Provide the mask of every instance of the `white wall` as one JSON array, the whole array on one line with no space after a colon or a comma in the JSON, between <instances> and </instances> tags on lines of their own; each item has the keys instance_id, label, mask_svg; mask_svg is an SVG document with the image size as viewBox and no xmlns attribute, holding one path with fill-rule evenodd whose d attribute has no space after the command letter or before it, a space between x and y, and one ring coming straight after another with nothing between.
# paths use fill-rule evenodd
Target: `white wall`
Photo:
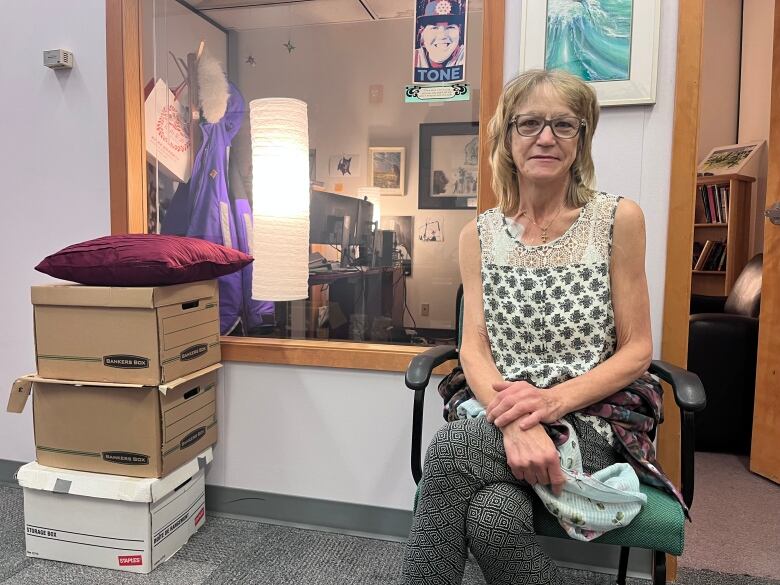
<instances>
[{"instance_id":1,"label":"white wall","mask_svg":"<svg viewBox=\"0 0 780 585\"><path fill-rule=\"evenodd\" d=\"M229 363L223 368L222 391L218 404L220 415L219 438L213 466L208 478L210 484L337 501L411 510L415 487L410 472L410 445L413 392L405 387L402 374L364 371ZM441 401L434 389L427 394L424 443L428 443L434 431L443 424Z\"/></svg>"},{"instance_id":2,"label":"white wall","mask_svg":"<svg viewBox=\"0 0 780 585\"><path fill-rule=\"evenodd\" d=\"M627 106L603 108L594 138L593 153L599 188L631 198L641 206L645 215L647 234L646 268L649 285L654 352L655 357L660 355L661 337L662 331L669 193L674 104L678 0L665 0L661 4L661 16L656 103L651 106ZM507 12L505 48L504 77L507 81L519 73L521 0L506 0Z\"/></svg>"},{"instance_id":3,"label":"white wall","mask_svg":"<svg viewBox=\"0 0 780 585\"><path fill-rule=\"evenodd\" d=\"M3 251L3 285L0 291L1 318L3 333L0 343L0 372L6 390L16 377L34 371L33 327L29 288L33 283L52 282L50 278L34 271L33 267L47 255L75 242L105 235L110 231L106 85L105 0L54 2L48 0L5 3L3 10L5 25L0 43L5 58L0 65L0 109L3 113L0 149L5 207L0 217L0 240ZM22 415L0 412L0 459L32 461L34 454L30 404ZM64 48L74 52L75 68L69 72L56 72L42 66L43 50Z\"/></svg>"},{"instance_id":4,"label":"white wall","mask_svg":"<svg viewBox=\"0 0 780 585\"><path fill-rule=\"evenodd\" d=\"M267 28L237 32L238 55L236 76L239 88L247 101L264 97L295 97L308 103L310 147L316 149L316 179L324 181L326 190L355 196L359 187L368 185L367 155L369 146L401 146L406 148L405 196L381 196L382 216L414 216L414 234L428 216L443 220L444 242L413 242L412 275L407 280L407 304L419 328L455 329L455 294L460 281L457 250L458 236L463 226L474 217L476 210L418 210L419 125L423 123L477 121L481 70L482 12L469 13L467 44L467 80L474 94L471 101L429 104L404 104L404 86L412 83L411 53L414 28L411 19L299 27L291 29ZM329 157L356 153L360 158L360 176L339 178L329 176ZM246 156L249 138L243 127L232 148L236 157ZM383 103L369 103L369 88L372 84L383 86ZM430 316L420 314L421 303L430 304ZM283 44L292 39L295 48L289 55ZM250 54L256 59L256 67L244 62ZM405 313L405 324L412 327L413 321Z\"/></svg>"},{"instance_id":5,"label":"white wall","mask_svg":"<svg viewBox=\"0 0 780 585\"><path fill-rule=\"evenodd\" d=\"M704 4L704 18L700 86L700 107L697 161L701 161L713 147L737 143L740 88L740 46L742 42L742 3L731 0L706 0Z\"/></svg>"},{"instance_id":6,"label":"white wall","mask_svg":"<svg viewBox=\"0 0 780 585\"><path fill-rule=\"evenodd\" d=\"M740 91L739 130L738 143L769 139L773 41L774 7L775 3L771 0L751 0L743 3L742 74ZM753 168L746 171L755 173L758 178L753 188L754 197L751 215L755 220L751 230L751 255L763 250L763 240L764 222L763 211L765 207L767 166L767 148Z\"/></svg>"}]
</instances>

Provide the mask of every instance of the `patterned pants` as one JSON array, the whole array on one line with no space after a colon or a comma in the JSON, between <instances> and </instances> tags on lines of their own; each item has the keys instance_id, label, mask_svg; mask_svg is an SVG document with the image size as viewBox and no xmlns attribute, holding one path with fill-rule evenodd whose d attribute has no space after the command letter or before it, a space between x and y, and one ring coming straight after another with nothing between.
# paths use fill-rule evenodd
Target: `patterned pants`
<instances>
[{"instance_id":1,"label":"patterned pants","mask_svg":"<svg viewBox=\"0 0 780 585\"><path fill-rule=\"evenodd\" d=\"M482 418L451 422L437 432L427 451L417 506L406 552L402 575L403 585L458 585L462 581L466 558L470 548L489 585L525 585L558 584L557 569L538 543L534 531L532 498L536 497L529 485L516 479L507 464L502 432ZM580 439L584 471L592 473L619 460L619 456L601 435L588 424L569 414L566 418L574 427Z\"/></svg>"}]
</instances>

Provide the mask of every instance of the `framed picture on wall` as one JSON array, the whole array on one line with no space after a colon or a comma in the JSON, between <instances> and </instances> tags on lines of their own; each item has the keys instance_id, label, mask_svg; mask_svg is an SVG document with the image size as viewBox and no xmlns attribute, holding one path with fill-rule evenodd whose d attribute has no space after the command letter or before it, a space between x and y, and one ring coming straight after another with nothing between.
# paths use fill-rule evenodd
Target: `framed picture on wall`
<instances>
[{"instance_id":1,"label":"framed picture on wall","mask_svg":"<svg viewBox=\"0 0 780 585\"><path fill-rule=\"evenodd\" d=\"M459 209L476 208L477 194L478 154L479 147L478 122L456 122L420 124L420 139L418 201L418 209Z\"/></svg>"},{"instance_id":2,"label":"framed picture on wall","mask_svg":"<svg viewBox=\"0 0 780 585\"><path fill-rule=\"evenodd\" d=\"M537 0L523 3L521 42L520 72L530 69L563 69L591 83L602 106L648 104L655 103L661 0L590 0L586 2L572 2L568 0Z\"/></svg>"},{"instance_id":3,"label":"framed picture on wall","mask_svg":"<svg viewBox=\"0 0 780 585\"><path fill-rule=\"evenodd\" d=\"M369 186L378 188L381 195L404 195L405 177L405 147L369 147L368 167L369 179Z\"/></svg>"},{"instance_id":4,"label":"framed picture on wall","mask_svg":"<svg viewBox=\"0 0 780 585\"><path fill-rule=\"evenodd\" d=\"M712 149L708 155L699 163L697 171L700 174L720 175L723 174L740 174L746 166L757 155L765 141L756 141L747 143L716 147Z\"/></svg>"}]
</instances>

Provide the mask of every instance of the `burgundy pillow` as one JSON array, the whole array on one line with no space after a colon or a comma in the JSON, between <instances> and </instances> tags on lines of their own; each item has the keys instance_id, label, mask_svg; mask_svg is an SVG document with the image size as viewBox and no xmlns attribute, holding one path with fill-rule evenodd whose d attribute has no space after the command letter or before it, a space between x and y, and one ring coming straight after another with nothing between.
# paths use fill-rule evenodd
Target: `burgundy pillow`
<instances>
[{"instance_id":1,"label":"burgundy pillow","mask_svg":"<svg viewBox=\"0 0 780 585\"><path fill-rule=\"evenodd\" d=\"M229 248L202 239L168 235L146 234L108 236L71 245L45 258L35 269L56 278L87 285L104 286L158 286L185 283L211 279L237 271L253 261L252 257L237 250Z\"/></svg>"}]
</instances>

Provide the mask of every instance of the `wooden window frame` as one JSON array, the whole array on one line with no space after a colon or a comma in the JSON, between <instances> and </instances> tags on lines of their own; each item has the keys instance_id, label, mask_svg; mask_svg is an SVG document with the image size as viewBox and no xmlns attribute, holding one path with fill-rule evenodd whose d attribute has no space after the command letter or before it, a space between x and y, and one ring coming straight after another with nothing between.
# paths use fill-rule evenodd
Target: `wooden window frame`
<instances>
[{"instance_id":1,"label":"wooden window frame","mask_svg":"<svg viewBox=\"0 0 780 585\"><path fill-rule=\"evenodd\" d=\"M146 232L146 156L144 146L142 59L141 0L106 0L107 64L111 230L113 234ZM234 337L223 336L221 340L222 356L225 361L349 368L389 371L404 371L412 357L428 348L420 346L388 345L354 342ZM504 0L491 0L485 3L483 17L483 47L479 122L481 128L487 128L487 123L495 108L503 83ZM485 135L484 131L480 134L478 212L494 206L495 198L490 187ZM442 374L450 371L454 364L448 363L435 370Z\"/></svg>"}]
</instances>

